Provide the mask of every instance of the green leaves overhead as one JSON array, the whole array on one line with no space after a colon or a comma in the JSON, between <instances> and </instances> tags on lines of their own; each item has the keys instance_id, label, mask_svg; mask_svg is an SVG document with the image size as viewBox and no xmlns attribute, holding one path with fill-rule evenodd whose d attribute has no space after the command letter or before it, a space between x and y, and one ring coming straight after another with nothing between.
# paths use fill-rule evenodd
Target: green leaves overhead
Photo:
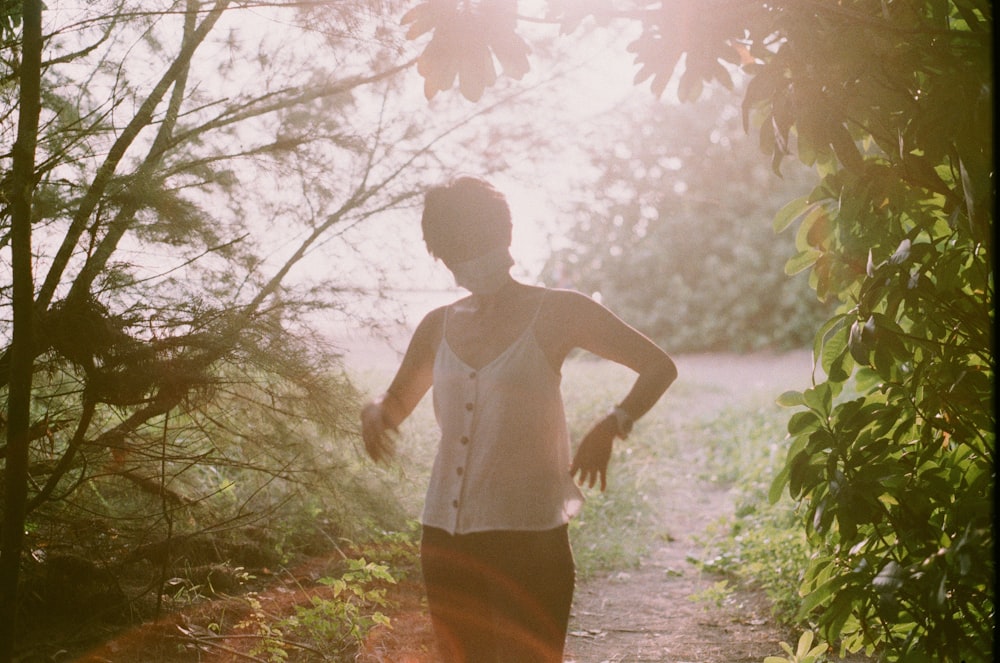
<instances>
[{"instance_id":1,"label":"green leaves overhead","mask_svg":"<svg viewBox=\"0 0 1000 663\"><path fill-rule=\"evenodd\" d=\"M686 102L700 98L704 84L716 81L731 89L733 85L732 72L724 64L741 65L753 62L754 58L745 40L745 23L752 7L743 7L728 0L674 0L670 2L638 2L634 8L616 7L604 2L579 0L572 2L551 2L545 17L532 20L560 25L560 34L571 34L588 16L603 24L614 19L642 19L643 32L626 48L633 55L638 69L634 79L636 84L650 80L652 93L662 96L682 60L685 66L678 82L678 96ZM418 71L425 81L425 94L429 100L438 92L450 89L458 77L460 93L475 102L497 79L493 58L500 62L504 74L519 80L529 69L529 46L517 32L517 0L425 0L408 11L400 22L408 27L407 38L413 40L429 32L434 33L418 60Z\"/></svg>"},{"instance_id":2,"label":"green leaves overhead","mask_svg":"<svg viewBox=\"0 0 1000 663\"><path fill-rule=\"evenodd\" d=\"M652 94L661 97L683 61L683 70L678 80L677 95L681 101L690 102L699 99L706 84L716 82L729 89L734 88L733 75L737 67L751 66L758 60L754 52L759 45L748 39L748 27L756 23L755 12L769 13L765 6L752 3L735 3L729 0L675 0L666 2L638 2L640 9L633 12L623 8L618 17L642 16L642 33L628 47L628 51L635 54L634 60L638 69L633 81L638 84L649 80Z\"/></svg>"},{"instance_id":3,"label":"green leaves overhead","mask_svg":"<svg viewBox=\"0 0 1000 663\"><path fill-rule=\"evenodd\" d=\"M694 34L694 24L697 17L691 3L665 3L659 11L651 15L649 20L644 21L642 34L628 46L628 51L635 54L635 63L640 67L634 78L634 83L638 84L651 79L651 90L657 98L663 94L682 55L689 50Z\"/></svg>"},{"instance_id":4,"label":"green leaves overhead","mask_svg":"<svg viewBox=\"0 0 1000 663\"><path fill-rule=\"evenodd\" d=\"M425 80L424 92L427 99L434 97L438 92L450 89L458 77L461 94L471 101L478 101L485 90L496 82L497 76L493 58L498 60L505 75L519 80L529 70L528 55L530 47L516 32L516 2L509 0L484 0L478 3L456 0L429 0L415 6L402 17L401 24L409 26L406 37L413 40L428 32L434 33L418 60L418 71Z\"/></svg>"}]
</instances>

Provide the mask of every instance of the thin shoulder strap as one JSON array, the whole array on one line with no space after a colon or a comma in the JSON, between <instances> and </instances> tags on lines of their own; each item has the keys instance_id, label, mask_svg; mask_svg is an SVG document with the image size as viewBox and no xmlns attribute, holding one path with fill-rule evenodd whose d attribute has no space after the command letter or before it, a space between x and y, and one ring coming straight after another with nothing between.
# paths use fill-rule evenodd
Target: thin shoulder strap
<instances>
[{"instance_id":1,"label":"thin shoulder strap","mask_svg":"<svg viewBox=\"0 0 1000 663\"><path fill-rule=\"evenodd\" d=\"M452 303L445 306L442 325L442 339L444 339L447 332L447 327L448 321L451 313L452 307Z\"/></svg>"},{"instance_id":2,"label":"thin shoulder strap","mask_svg":"<svg viewBox=\"0 0 1000 663\"><path fill-rule=\"evenodd\" d=\"M543 288L541 296L539 297L539 301L531 321L528 328L534 328L544 303L544 301L548 293L548 288Z\"/></svg>"}]
</instances>

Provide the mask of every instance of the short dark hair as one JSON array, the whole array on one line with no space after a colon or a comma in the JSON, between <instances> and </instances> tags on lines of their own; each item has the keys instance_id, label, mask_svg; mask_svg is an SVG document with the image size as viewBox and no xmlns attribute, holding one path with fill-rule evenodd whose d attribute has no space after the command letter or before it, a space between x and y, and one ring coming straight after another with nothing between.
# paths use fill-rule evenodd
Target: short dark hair
<instances>
[{"instance_id":1,"label":"short dark hair","mask_svg":"<svg viewBox=\"0 0 1000 663\"><path fill-rule=\"evenodd\" d=\"M447 261L451 256L468 254L471 247L474 255L501 246L510 246L512 232L511 213L505 196L484 179L461 175L446 184L432 187L426 193L421 223L424 240L431 255Z\"/></svg>"}]
</instances>

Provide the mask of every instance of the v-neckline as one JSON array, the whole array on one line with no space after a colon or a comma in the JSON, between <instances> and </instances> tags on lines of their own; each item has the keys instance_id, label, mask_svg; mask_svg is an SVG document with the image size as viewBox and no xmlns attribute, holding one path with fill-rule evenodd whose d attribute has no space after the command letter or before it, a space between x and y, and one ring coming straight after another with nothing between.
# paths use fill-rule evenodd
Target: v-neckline
<instances>
[{"instance_id":1,"label":"v-neckline","mask_svg":"<svg viewBox=\"0 0 1000 663\"><path fill-rule=\"evenodd\" d=\"M533 331L540 313L545 297L544 289L539 296L534 310L525 326L507 345L488 361L478 366L464 359L455 349L448 339L448 320L451 310L446 311L442 333L442 341L454 357L467 368L473 371L481 371L491 367L511 352L513 348L521 343Z\"/></svg>"},{"instance_id":2,"label":"v-neckline","mask_svg":"<svg viewBox=\"0 0 1000 663\"><path fill-rule=\"evenodd\" d=\"M446 332L442 335L442 339L449 352L462 364L467 368L473 371L482 371L489 368L498 362L508 354L531 332L534 324L534 317L523 331L494 357L480 366L475 365L466 360L457 352L449 341Z\"/></svg>"}]
</instances>

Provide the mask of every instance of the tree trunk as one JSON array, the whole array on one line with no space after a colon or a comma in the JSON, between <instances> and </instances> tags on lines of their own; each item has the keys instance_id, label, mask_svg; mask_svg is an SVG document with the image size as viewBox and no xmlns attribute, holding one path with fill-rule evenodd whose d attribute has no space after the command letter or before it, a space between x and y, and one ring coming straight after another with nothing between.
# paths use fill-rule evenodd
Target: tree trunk
<instances>
[{"instance_id":1,"label":"tree trunk","mask_svg":"<svg viewBox=\"0 0 1000 663\"><path fill-rule=\"evenodd\" d=\"M33 360L31 328L34 299L31 241L31 213L34 182L35 157L40 110L41 53L42 49L41 22L42 0L23 0L22 59L19 74L20 79L18 133L13 152L11 180L11 236L13 291L13 324L11 362L11 377L8 387L8 420L4 507L0 544L0 663L12 661L17 628L18 582L24 536L30 420L30 406Z\"/></svg>"}]
</instances>

